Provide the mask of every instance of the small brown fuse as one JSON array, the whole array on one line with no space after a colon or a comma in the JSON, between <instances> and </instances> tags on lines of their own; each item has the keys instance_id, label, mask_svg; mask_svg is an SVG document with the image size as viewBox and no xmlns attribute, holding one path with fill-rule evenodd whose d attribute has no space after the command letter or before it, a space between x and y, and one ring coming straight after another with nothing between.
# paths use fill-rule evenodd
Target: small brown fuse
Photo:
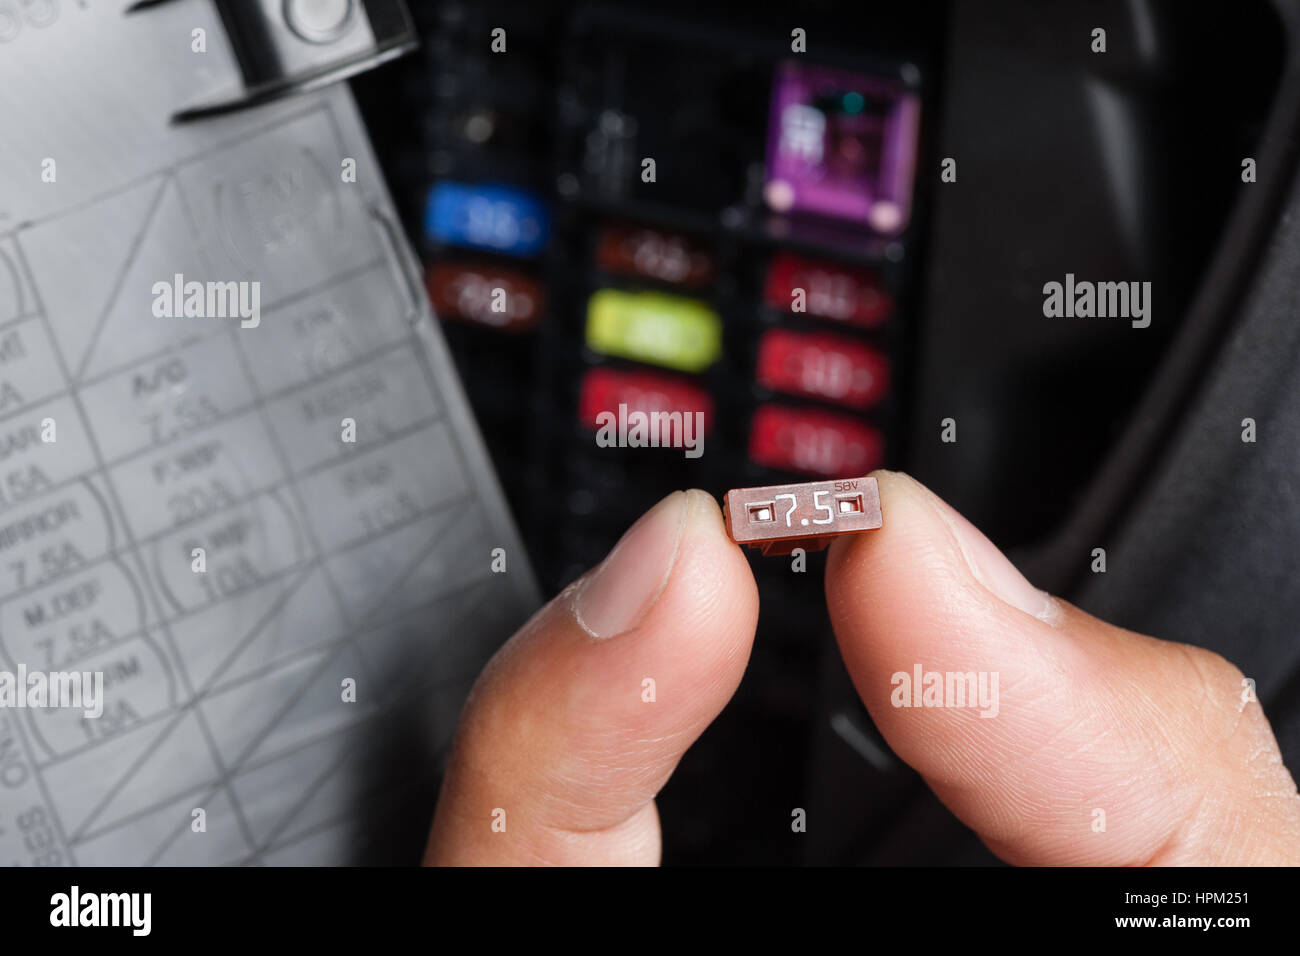
<instances>
[{"instance_id":1,"label":"small brown fuse","mask_svg":"<svg viewBox=\"0 0 1300 956\"><path fill-rule=\"evenodd\" d=\"M732 489L723 498L724 521L729 534L736 543L759 549L763 555L789 555L795 547L808 552L821 551L836 536L880 528L883 524L877 479L865 477L737 489Z\"/></svg>"}]
</instances>

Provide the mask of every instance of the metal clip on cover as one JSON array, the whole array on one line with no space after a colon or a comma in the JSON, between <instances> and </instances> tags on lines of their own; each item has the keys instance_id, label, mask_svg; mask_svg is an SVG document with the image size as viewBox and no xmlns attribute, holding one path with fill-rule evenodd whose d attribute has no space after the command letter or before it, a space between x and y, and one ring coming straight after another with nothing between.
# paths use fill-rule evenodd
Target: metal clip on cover
<instances>
[{"instance_id":1,"label":"metal clip on cover","mask_svg":"<svg viewBox=\"0 0 1300 956\"><path fill-rule=\"evenodd\" d=\"M247 108L290 94L307 91L353 76L411 51L416 45L415 32L402 0L208 0L218 11L243 78L240 87L209 101L187 107L171 117L175 123ZM141 0L128 8L127 13L138 13L172 0Z\"/></svg>"}]
</instances>

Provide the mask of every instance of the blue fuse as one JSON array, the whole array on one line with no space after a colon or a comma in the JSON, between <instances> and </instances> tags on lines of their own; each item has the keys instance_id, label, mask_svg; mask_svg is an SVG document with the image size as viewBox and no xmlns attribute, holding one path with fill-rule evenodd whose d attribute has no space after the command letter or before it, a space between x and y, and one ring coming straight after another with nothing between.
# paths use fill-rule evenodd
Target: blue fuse
<instances>
[{"instance_id":1,"label":"blue fuse","mask_svg":"<svg viewBox=\"0 0 1300 956\"><path fill-rule=\"evenodd\" d=\"M425 217L425 235L432 241L523 257L533 256L541 250L549 236L550 218L545 205L532 193L507 186L479 185L443 181L434 185L429 195Z\"/></svg>"}]
</instances>

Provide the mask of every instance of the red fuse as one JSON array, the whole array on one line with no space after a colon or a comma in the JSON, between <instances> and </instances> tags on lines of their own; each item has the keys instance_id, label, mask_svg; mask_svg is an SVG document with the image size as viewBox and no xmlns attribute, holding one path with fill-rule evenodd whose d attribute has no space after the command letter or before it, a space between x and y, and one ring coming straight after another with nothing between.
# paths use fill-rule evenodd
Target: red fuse
<instances>
[{"instance_id":1,"label":"red fuse","mask_svg":"<svg viewBox=\"0 0 1300 956\"><path fill-rule=\"evenodd\" d=\"M883 525L877 479L866 477L729 490L722 500L725 527L734 541L760 550L763 555L789 555L795 547L810 553L824 549L833 537L879 528Z\"/></svg>"},{"instance_id":2,"label":"red fuse","mask_svg":"<svg viewBox=\"0 0 1300 956\"><path fill-rule=\"evenodd\" d=\"M781 252L774 256L769 265L764 290L765 301L772 307L787 312L804 312L812 316L864 327L874 326L884 321L892 311L893 303L875 275L865 270L810 259L788 252Z\"/></svg>"},{"instance_id":3,"label":"red fuse","mask_svg":"<svg viewBox=\"0 0 1300 956\"><path fill-rule=\"evenodd\" d=\"M686 236L646 227L610 225L601 232L596 253L597 266L604 271L613 274L638 276L692 288L703 287L712 281L715 269L714 256L701 243Z\"/></svg>"},{"instance_id":4,"label":"red fuse","mask_svg":"<svg viewBox=\"0 0 1300 956\"><path fill-rule=\"evenodd\" d=\"M759 384L776 391L822 399L858 409L867 408L884 398L888 385L888 362L877 351L861 343L830 334L806 334L777 329L765 333L760 343L756 373Z\"/></svg>"},{"instance_id":5,"label":"red fuse","mask_svg":"<svg viewBox=\"0 0 1300 956\"><path fill-rule=\"evenodd\" d=\"M658 412L704 413L704 426L706 431L710 428L713 414L713 401L706 391L671 377L643 372L633 372L607 368L595 368L588 371L582 380L579 403L580 422L587 427L594 428L597 416L603 412L618 413L619 405L626 405L629 412L642 412L648 414Z\"/></svg>"},{"instance_id":6,"label":"red fuse","mask_svg":"<svg viewBox=\"0 0 1300 956\"><path fill-rule=\"evenodd\" d=\"M863 474L880 466L883 458L884 442L879 430L860 422L837 414L765 405L756 410L752 423L749 451L752 460L763 466L827 477L846 474Z\"/></svg>"},{"instance_id":7,"label":"red fuse","mask_svg":"<svg viewBox=\"0 0 1300 956\"><path fill-rule=\"evenodd\" d=\"M426 276L426 284L431 301L438 315L513 332L526 330L537 322L545 301L542 283L517 270L479 262L439 262L430 267Z\"/></svg>"}]
</instances>

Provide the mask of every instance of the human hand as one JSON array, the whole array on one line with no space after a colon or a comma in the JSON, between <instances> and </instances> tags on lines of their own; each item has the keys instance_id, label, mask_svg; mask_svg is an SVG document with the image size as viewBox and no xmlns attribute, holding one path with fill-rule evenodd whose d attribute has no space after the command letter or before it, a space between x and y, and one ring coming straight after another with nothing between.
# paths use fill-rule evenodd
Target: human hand
<instances>
[{"instance_id":1,"label":"human hand","mask_svg":"<svg viewBox=\"0 0 1300 956\"><path fill-rule=\"evenodd\" d=\"M906 475L878 471L884 528L834 541L825 573L828 605L844 662L869 712L897 755L917 770L946 805L1006 861L1022 864L1300 864L1300 800L1259 703L1245 698L1241 673L1215 653L1118 629L1034 588L989 541L946 504ZM661 853L655 799L683 754L725 705L739 683L753 642L759 598L746 558L726 534L717 504L703 491L671 494L636 523L606 560L544 607L491 659L467 702L434 820L425 862L432 864L656 864ZM972 707L894 707L895 673L912 674L918 664L927 672L997 673L999 705L991 720ZM1096 808L1106 813L1105 832L1092 830ZM645 679L653 679L653 702L646 701Z\"/></svg>"}]
</instances>

